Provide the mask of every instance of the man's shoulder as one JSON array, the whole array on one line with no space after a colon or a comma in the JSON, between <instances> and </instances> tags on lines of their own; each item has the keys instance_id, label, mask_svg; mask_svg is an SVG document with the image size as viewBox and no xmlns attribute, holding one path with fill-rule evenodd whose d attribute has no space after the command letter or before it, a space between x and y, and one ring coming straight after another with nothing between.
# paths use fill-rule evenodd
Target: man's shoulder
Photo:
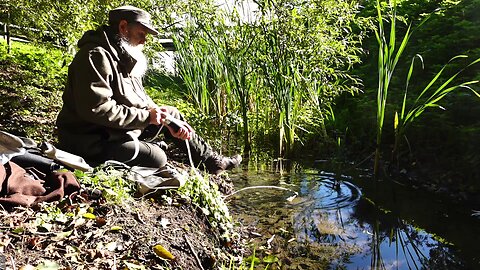
<instances>
[{"instance_id":1,"label":"man's shoulder","mask_svg":"<svg viewBox=\"0 0 480 270\"><path fill-rule=\"evenodd\" d=\"M96 30L92 30L85 32L81 39L78 41L79 51L93 51L111 54L113 49L109 40L106 32L104 28L100 26L100 28Z\"/></svg>"},{"instance_id":2,"label":"man's shoulder","mask_svg":"<svg viewBox=\"0 0 480 270\"><path fill-rule=\"evenodd\" d=\"M93 44L82 47L76 54L73 62L82 62L86 61L90 62L92 58L97 59L114 59L111 54L111 52L103 47L99 45L96 45Z\"/></svg>"}]
</instances>

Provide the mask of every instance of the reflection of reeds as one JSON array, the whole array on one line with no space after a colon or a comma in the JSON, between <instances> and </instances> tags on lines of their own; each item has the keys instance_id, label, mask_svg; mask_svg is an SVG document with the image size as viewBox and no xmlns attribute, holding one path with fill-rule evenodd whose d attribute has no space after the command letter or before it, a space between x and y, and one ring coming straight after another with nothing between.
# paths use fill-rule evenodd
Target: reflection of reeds
<instances>
[{"instance_id":1,"label":"reflection of reeds","mask_svg":"<svg viewBox=\"0 0 480 270\"><path fill-rule=\"evenodd\" d=\"M371 250L372 254L371 259L371 269L378 270L387 269L385 261L382 257L382 249L381 245L388 239L389 243L395 242L395 258L396 262L391 262L398 267L400 262L405 262L409 270L410 269L423 269L424 265L428 258L425 254L423 254L420 248L422 242L427 240L422 238L419 234L414 231L415 229L405 224L401 219L397 219L396 225L390 229L390 233L388 235L380 229L380 219L376 218L373 225L373 233L371 245Z\"/></svg>"},{"instance_id":2,"label":"reflection of reeds","mask_svg":"<svg viewBox=\"0 0 480 270\"><path fill-rule=\"evenodd\" d=\"M382 238L380 234L379 226L379 222L378 217L375 221L373 233L372 237L371 250L372 255L371 258L371 264L370 269L375 270L377 270L386 269L381 255L381 243L383 242Z\"/></svg>"},{"instance_id":3,"label":"reflection of reeds","mask_svg":"<svg viewBox=\"0 0 480 270\"><path fill-rule=\"evenodd\" d=\"M410 236L409 232L406 232L401 229L397 227L395 229L396 240L396 245L397 257L398 255L398 244L401 248L405 257L405 260L407 264L409 269L413 269L411 264L412 262L416 269L420 269L421 265L419 266L417 262L421 263L425 259L427 258L421 251L415 243L415 240ZM412 250L413 248L413 254Z\"/></svg>"}]
</instances>

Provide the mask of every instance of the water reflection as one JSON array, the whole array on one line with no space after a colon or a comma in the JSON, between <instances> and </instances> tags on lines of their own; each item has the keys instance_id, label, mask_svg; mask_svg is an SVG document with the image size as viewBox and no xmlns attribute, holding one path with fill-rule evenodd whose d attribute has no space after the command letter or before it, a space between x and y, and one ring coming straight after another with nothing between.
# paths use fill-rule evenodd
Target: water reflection
<instances>
[{"instance_id":1,"label":"water reflection","mask_svg":"<svg viewBox=\"0 0 480 270\"><path fill-rule=\"evenodd\" d=\"M244 173L237 175L230 175L238 189L248 186L263 185L273 185L282 186L298 192L298 196L292 201L286 201L291 194L280 190L249 190L235 195L235 199L229 202L231 211L240 223L261 236L253 240L256 249L262 250L267 254L274 254L279 257L284 269L471 269L464 262L464 258L459 258L451 244L431 234L400 217L395 211L381 206L376 195L367 187L359 188L353 177L322 171L315 173L278 174L265 172ZM273 265L269 265L270 269L278 269ZM387 192L381 189L377 192ZM363 191L368 189L368 195Z\"/></svg>"}]
</instances>

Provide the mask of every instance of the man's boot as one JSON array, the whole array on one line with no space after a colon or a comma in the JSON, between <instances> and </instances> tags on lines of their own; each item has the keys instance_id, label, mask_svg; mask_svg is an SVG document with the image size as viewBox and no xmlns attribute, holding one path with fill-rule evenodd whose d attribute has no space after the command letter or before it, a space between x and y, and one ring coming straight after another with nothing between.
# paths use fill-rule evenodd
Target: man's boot
<instances>
[{"instance_id":1,"label":"man's boot","mask_svg":"<svg viewBox=\"0 0 480 270\"><path fill-rule=\"evenodd\" d=\"M238 167L242 160L242 156L238 154L231 157L226 157L215 153L215 154L211 156L204 162L206 168L209 173L217 175L226 170L230 170L234 168Z\"/></svg>"},{"instance_id":2,"label":"man's boot","mask_svg":"<svg viewBox=\"0 0 480 270\"><path fill-rule=\"evenodd\" d=\"M188 141L193 162L197 166L204 166L208 173L217 175L226 170L230 170L236 167L238 167L242 160L242 157L238 154L231 157L227 157L219 154L211 148L211 146L202 138L195 133L194 132L191 139ZM175 144L186 153L188 153L185 141L177 139L174 139Z\"/></svg>"}]
</instances>

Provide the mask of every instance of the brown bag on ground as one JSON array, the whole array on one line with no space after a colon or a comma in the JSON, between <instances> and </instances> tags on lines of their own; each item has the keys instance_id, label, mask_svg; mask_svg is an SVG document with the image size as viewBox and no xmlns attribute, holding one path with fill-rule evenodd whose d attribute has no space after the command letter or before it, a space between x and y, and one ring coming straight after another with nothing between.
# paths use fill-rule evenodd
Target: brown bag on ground
<instances>
[{"instance_id":1,"label":"brown bag on ground","mask_svg":"<svg viewBox=\"0 0 480 270\"><path fill-rule=\"evenodd\" d=\"M27 170L10 161L0 167L0 204L7 207L20 206L31 206L43 202L49 202L59 200L65 196L74 192L80 190L80 185L72 172L68 171L64 172L53 172L46 175L39 171L32 168Z\"/></svg>"}]
</instances>

